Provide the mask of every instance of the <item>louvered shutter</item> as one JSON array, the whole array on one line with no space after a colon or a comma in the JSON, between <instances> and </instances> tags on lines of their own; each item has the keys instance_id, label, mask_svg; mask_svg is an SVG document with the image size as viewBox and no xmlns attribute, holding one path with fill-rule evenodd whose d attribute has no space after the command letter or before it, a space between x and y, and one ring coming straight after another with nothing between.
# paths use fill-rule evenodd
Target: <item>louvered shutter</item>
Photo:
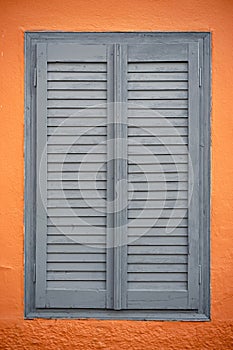
<instances>
[{"instance_id":1,"label":"louvered shutter","mask_svg":"<svg viewBox=\"0 0 233 350\"><path fill-rule=\"evenodd\" d=\"M198 310L199 300L199 257L200 205L199 186L201 181L200 174L199 136L200 132L199 117L200 104L199 97L198 54L198 42L185 43L117 44L111 39L109 44L37 43L36 134L36 244L36 277L35 300L36 308L75 309L146 310Z\"/></svg>"},{"instance_id":2,"label":"louvered shutter","mask_svg":"<svg viewBox=\"0 0 233 350\"><path fill-rule=\"evenodd\" d=\"M198 73L198 43L182 44L128 45L128 54L127 90L128 98L128 240L127 273L128 278L127 289L127 309L197 309L199 297L198 270L199 212L199 86Z\"/></svg>"},{"instance_id":3,"label":"louvered shutter","mask_svg":"<svg viewBox=\"0 0 233 350\"><path fill-rule=\"evenodd\" d=\"M41 308L106 308L106 230L107 150L107 114L106 103L110 96L107 92L107 86L109 82L108 55L110 46L100 45L50 44L37 44L37 96L36 101L37 107L37 169L36 256L36 307Z\"/></svg>"}]
</instances>

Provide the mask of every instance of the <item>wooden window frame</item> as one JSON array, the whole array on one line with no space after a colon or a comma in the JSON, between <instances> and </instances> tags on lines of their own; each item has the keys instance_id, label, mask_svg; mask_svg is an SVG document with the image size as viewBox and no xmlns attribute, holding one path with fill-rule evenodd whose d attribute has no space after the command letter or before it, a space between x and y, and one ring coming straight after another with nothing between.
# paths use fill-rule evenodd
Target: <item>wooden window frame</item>
<instances>
[{"instance_id":1,"label":"wooden window frame","mask_svg":"<svg viewBox=\"0 0 233 350\"><path fill-rule=\"evenodd\" d=\"M86 318L113 319L152 320L171 320L204 321L210 320L210 179L210 137L211 89L211 36L209 32L164 33L160 32L132 33L73 33L51 32L25 32L25 39L25 205L24 209L25 239L25 318ZM35 171L36 167L34 154L36 150L36 110L34 85L36 77L34 70L36 59L35 47L39 43L47 41L55 43L67 42L84 43L125 43L152 42L157 43L199 43L199 56L200 68L199 75L201 90L200 97L201 101L200 108L200 165L201 178L200 189L201 196L200 221L200 239L199 243L200 251L200 306L198 312L186 311L177 311L153 310L149 311L137 310L126 310L116 311L112 310L42 309L35 308L35 213L36 201L34 192L36 177Z\"/></svg>"}]
</instances>

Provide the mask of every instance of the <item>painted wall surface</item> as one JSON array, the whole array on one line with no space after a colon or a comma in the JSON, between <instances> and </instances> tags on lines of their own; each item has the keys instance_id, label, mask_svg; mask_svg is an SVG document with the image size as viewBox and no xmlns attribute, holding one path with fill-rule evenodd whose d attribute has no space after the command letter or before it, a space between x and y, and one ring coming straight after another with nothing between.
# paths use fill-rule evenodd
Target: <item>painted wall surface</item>
<instances>
[{"instance_id":1,"label":"painted wall surface","mask_svg":"<svg viewBox=\"0 0 233 350\"><path fill-rule=\"evenodd\" d=\"M0 51L0 79L1 83L0 100L1 145L0 238L0 349L170 349L233 349L233 252L232 248L233 206L233 51L233 0L227 0L110 0L39 0L0 0L0 26L1 30ZM24 300L23 256L24 238L23 228L24 184L24 34L26 30L81 31L211 31L213 43L212 70L212 170L211 251L211 322L165 322L74 320L23 320Z\"/></svg>"}]
</instances>

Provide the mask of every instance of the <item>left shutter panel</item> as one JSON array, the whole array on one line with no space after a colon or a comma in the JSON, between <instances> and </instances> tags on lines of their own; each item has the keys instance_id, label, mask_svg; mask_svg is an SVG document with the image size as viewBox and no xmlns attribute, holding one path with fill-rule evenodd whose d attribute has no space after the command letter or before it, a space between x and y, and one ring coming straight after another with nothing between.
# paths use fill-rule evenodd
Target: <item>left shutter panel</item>
<instances>
[{"instance_id":1,"label":"left shutter panel","mask_svg":"<svg viewBox=\"0 0 233 350\"><path fill-rule=\"evenodd\" d=\"M109 76L108 71L108 57L110 48L104 45L50 44L37 44L37 169L36 232L36 308L105 308L107 292L106 267L107 256L106 247L106 234L107 151L107 100L111 98L107 90Z\"/></svg>"}]
</instances>

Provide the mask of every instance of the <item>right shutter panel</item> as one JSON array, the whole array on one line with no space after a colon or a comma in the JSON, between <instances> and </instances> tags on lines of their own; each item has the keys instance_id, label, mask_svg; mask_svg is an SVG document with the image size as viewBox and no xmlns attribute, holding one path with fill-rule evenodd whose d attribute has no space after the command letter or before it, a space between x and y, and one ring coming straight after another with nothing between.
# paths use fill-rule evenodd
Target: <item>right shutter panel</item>
<instances>
[{"instance_id":1,"label":"right shutter panel","mask_svg":"<svg viewBox=\"0 0 233 350\"><path fill-rule=\"evenodd\" d=\"M128 309L198 309L198 228L199 223L198 200L198 185L199 181L198 164L198 103L198 45L181 44L159 44L155 45L129 45L128 50L128 194L129 201L128 217Z\"/></svg>"}]
</instances>

